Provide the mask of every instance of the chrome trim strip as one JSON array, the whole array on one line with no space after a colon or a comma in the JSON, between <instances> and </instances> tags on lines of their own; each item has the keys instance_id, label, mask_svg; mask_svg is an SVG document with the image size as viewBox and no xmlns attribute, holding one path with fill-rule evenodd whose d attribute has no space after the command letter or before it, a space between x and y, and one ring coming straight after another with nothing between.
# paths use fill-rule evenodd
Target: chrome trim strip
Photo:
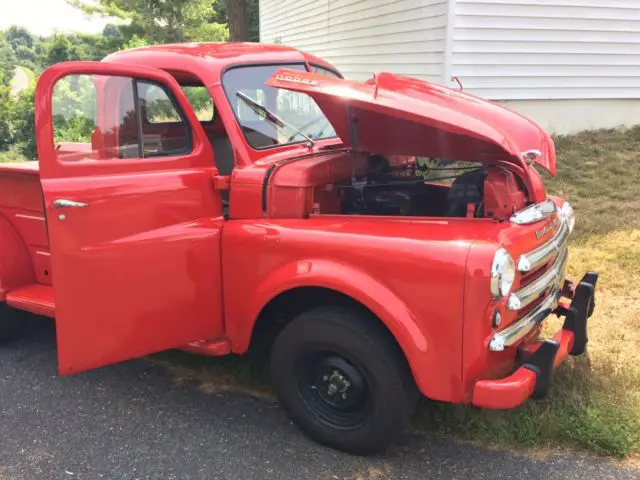
<instances>
[{"instance_id":1,"label":"chrome trim strip","mask_svg":"<svg viewBox=\"0 0 640 480\"><path fill-rule=\"evenodd\" d=\"M502 351L507 347L514 345L528 334L550 314L554 311L557 306L559 293L556 288L549 297L540 305L521 319L512 324L500 331L494 334L489 343L489 350L496 352Z\"/></svg>"},{"instance_id":2,"label":"chrome trim strip","mask_svg":"<svg viewBox=\"0 0 640 480\"><path fill-rule=\"evenodd\" d=\"M535 280L522 288L510 294L507 303L507 308L512 311L521 309L527 306L542 295L541 294L551 286L559 287L564 279L564 274L568 259L568 248L565 247L559 255L551 267Z\"/></svg>"},{"instance_id":3,"label":"chrome trim strip","mask_svg":"<svg viewBox=\"0 0 640 480\"><path fill-rule=\"evenodd\" d=\"M552 215L557 210L556 204L550 199L548 199L543 202L529 206L517 212L510 217L511 222L522 225L534 223L542 220Z\"/></svg>"},{"instance_id":4,"label":"chrome trim strip","mask_svg":"<svg viewBox=\"0 0 640 480\"><path fill-rule=\"evenodd\" d=\"M534 250L520 256L517 267L519 272L529 272L534 270L546 263L559 251L566 242L570 234L570 230L567 224L563 221L555 235L546 243Z\"/></svg>"}]
</instances>

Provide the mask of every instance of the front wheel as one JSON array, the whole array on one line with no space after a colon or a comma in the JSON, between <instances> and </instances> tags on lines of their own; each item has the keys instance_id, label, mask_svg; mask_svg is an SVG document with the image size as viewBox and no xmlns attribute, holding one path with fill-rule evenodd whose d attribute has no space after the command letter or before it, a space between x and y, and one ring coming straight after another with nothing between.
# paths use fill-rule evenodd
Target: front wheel
<instances>
[{"instance_id":1,"label":"front wheel","mask_svg":"<svg viewBox=\"0 0 640 480\"><path fill-rule=\"evenodd\" d=\"M413 415L418 397L418 392L401 351L389 333L368 312L338 307L320 307L302 314L285 327L274 343L271 355L271 375L281 402L292 418L310 437L325 445L354 454L373 454L384 450L402 431Z\"/></svg>"},{"instance_id":2,"label":"front wheel","mask_svg":"<svg viewBox=\"0 0 640 480\"><path fill-rule=\"evenodd\" d=\"M25 325L26 312L14 309L5 303L0 303L0 344L10 341L17 337L21 332Z\"/></svg>"}]
</instances>

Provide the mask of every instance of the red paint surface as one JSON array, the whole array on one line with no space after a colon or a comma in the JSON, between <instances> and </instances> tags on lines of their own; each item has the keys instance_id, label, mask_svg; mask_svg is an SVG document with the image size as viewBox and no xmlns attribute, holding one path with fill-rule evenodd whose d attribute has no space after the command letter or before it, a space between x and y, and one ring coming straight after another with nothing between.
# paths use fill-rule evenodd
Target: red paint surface
<instances>
[{"instance_id":1,"label":"red paint surface","mask_svg":"<svg viewBox=\"0 0 640 480\"><path fill-rule=\"evenodd\" d=\"M305 93L313 97L330 121L346 145L351 143L351 129L349 109L357 120L355 129L358 150L387 154L406 154L450 160L483 161L495 162L500 158L525 168L521 153L535 148L543 154L536 162L555 175L555 152L552 140L543 130L530 120L497 104L432 83L389 73L378 74L372 81L363 83L306 72L282 69L266 83L272 86Z\"/></svg>"},{"instance_id":2,"label":"red paint surface","mask_svg":"<svg viewBox=\"0 0 640 480\"><path fill-rule=\"evenodd\" d=\"M6 297L6 302L15 308L30 312L35 314L55 318L55 312L54 292L52 287L48 285L36 284L31 284L20 288L12 290Z\"/></svg>"},{"instance_id":3,"label":"red paint surface","mask_svg":"<svg viewBox=\"0 0 640 480\"><path fill-rule=\"evenodd\" d=\"M531 370L521 367L512 374L504 378L493 380L482 380L477 382L473 390L472 404L477 407L491 409L511 409L521 404L531 396L534 390L536 382L536 374ZM568 356L573 345L574 337L573 332L561 329L552 337L561 344L556 355L553 368L557 368ZM526 353L533 354L539 348L540 344L532 344Z\"/></svg>"}]
</instances>

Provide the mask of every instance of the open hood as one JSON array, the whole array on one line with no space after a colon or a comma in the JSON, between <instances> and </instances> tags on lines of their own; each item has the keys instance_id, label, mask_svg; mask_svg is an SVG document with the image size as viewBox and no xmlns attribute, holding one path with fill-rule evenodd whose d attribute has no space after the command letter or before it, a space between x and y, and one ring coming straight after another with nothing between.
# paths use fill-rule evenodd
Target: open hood
<instances>
[{"instance_id":1,"label":"open hood","mask_svg":"<svg viewBox=\"0 0 640 480\"><path fill-rule=\"evenodd\" d=\"M442 159L490 163L505 161L525 167L524 153L535 150L542 154L536 158L534 153L531 159L554 175L556 170L554 145L549 136L532 121L508 109L480 98L428 82L389 73L378 74L371 80L363 83L296 70L284 69L275 73L266 84L270 86L304 93L312 96L344 143L360 151L388 154L404 154Z\"/></svg>"}]
</instances>

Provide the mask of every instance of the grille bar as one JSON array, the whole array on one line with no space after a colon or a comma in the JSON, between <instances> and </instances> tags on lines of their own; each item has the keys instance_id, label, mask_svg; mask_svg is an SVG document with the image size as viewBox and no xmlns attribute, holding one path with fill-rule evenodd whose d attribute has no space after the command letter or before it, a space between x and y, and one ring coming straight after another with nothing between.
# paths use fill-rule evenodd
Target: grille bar
<instances>
[{"instance_id":1,"label":"grille bar","mask_svg":"<svg viewBox=\"0 0 640 480\"><path fill-rule=\"evenodd\" d=\"M522 288L511 294L507 302L507 308L510 310L521 310L530 304L542 295L542 293L551 287L559 288L564 279L564 274L568 259L568 248L564 247L552 266L539 277L535 280Z\"/></svg>"}]
</instances>

